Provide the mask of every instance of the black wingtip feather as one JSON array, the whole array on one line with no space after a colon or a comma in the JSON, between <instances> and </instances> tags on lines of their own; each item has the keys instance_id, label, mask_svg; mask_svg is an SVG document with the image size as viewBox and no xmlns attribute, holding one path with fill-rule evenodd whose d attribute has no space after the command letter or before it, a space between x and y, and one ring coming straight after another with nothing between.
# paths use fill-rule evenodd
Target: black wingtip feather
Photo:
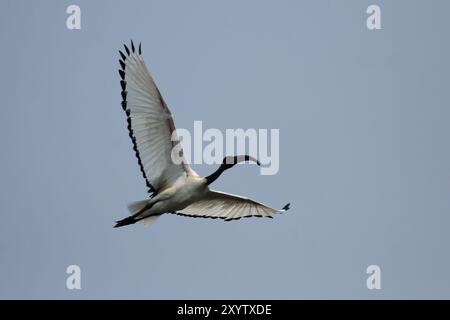
<instances>
[{"instance_id":1,"label":"black wingtip feather","mask_svg":"<svg viewBox=\"0 0 450 320\"><path fill-rule=\"evenodd\" d=\"M125 78L125 72L122 70L118 70L119 73L122 80L126 79Z\"/></svg>"},{"instance_id":2,"label":"black wingtip feather","mask_svg":"<svg viewBox=\"0 0 450 320\"><path fill-rule=\"evenodd\" d=\"M130 51L128 47L124 44L124 47L126 51L127 55L130 55Z\"/></svg>"},{"instance_id":3,"label":"black wingtip feather","mask_svg":"<svg viewBox=\"0 0 450 320\"><path fill-rule=\"evenodd\" d=\"M290 203L289 203L285 205L282 209L286 211L290 209Z\"/></svg>"},{"instance_id":4,"label":"black wingtip feather","mask_svg":"<svg viewBox=\"0 0 450 320\"><path fill-rule=\"evenodd\" d=\"M139 45L138 52L140 56L141 53L141 43L139 43Z\"/></svg>"},{"instance_id":5,"label":"black wingtip feather","mask_svg":"<svg viewBox=\"0 0 450 320\"><path fill-rule=\"evenodd\" d=\"M135 51L135 49L134 44L132 39L131 42L131 47L133 54Z\"/></svg>"},{"instance_id":6,"label":"black wingtip feather","mask_svg":"<svg viewBox=\"0 0 450 320\"><path fill-rule=\"evenodd\" d=\"M119 61L120 65L122 68L122 70L125 70L125 65L124 61L120 60Z\"/></svg>"},{"instance_id":7,"label":"black wingtip feather","mask_svg":"<svg viewBox=\"0 0 450 320\"><path fill-rule=\"evenodd\" d=\"M126 57L123 52L119 50L120 55L123 61L127 60L126 59Z\"/></svg>"}]
</instances>

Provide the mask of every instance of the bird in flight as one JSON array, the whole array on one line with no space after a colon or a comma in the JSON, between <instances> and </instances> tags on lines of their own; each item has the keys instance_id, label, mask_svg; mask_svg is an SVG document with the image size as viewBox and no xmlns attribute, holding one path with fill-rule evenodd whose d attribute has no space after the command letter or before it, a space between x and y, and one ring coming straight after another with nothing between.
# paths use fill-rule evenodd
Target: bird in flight
<instances>
[{"instance_id":1,"label":"bird in flight","mask_svg":"<svg viewBox=\"0 0 450 320\"><path fill-rule=\"evenodd\" d=\"M191 217L220 218L226 221L255 216L272 218L273 214L285 212L289 209L289 203L281 209L275 209L249 198L212 190L208 187L226 170L241 162L250 161L260 164L258 160L249 155L227 156L217 170L209 176L203 177L197 174L186 162L182 155L182 149L175 131L174 121L171 113L144 62L141 52L141 43L137 49L131 40L131 49L124 45L125 53L119 50L120 56L119 62L122 69L119 69L122 101L122 107L126 114L129 134L140 169L149 189L150 198L127 205L131 215L121 220L117 221L115 227L121 227L141 221L150 223L166 212ZM178 148L179 161L174 161L172 157L173 148Z\"/></svg>"}]
</instances>

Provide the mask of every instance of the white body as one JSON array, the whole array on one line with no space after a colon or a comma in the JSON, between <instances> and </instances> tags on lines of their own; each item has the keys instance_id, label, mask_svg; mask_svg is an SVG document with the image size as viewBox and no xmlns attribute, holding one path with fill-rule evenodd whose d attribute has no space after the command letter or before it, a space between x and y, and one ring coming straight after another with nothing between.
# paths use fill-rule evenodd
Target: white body
<instances>
[{"instance_id":1,"label":"white body","mask_svg":"<svg viewBox=\"0 0 450 320\"><path fill-rule=\"evenodd\" d=\"M209 189L204 178L200 176L192 170L192 174L187 176L186 178L180 178L171 186L163 190L152 199L146 200L146 204L153 205L149 210L144 212L142 216L160 214L168 212L176 212L185 208L195 202L207 196Z\"/></svg>"}]
</instances>

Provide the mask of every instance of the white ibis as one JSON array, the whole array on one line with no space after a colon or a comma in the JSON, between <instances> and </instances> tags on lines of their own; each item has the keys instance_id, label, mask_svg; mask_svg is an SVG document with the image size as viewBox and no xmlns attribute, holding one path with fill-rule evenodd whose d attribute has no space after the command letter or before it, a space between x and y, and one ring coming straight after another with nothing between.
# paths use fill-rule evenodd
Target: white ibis
<instances>
[{"instance_id":1,"label":"white ibis","mask_svg":"<svg viewBox=\"0 0 450 320\"><path fill-rule=\"evenodd\" d=\"M175 131L175 127L172 115L162 96L145 65L141 52L141 45L136 49L131 40L131 50L124 44L125 52L120 51L120 68L122 105L127 117L129 133L138 162L150 194L150 199L134 202L128 205L131 215L117 222L115 227L133 224L139 221L150 222L164 213L171 213L191 217L220 218L227 221L239 219L243 217L271 217L275 214L284 212L289 209L289 203L281 209L275 209L261 203L245 197L212 190L209 187L224 171L243 161L252 161L260 165L259 161L249 155L229 156L224 158L222 163L216 171L207 177L200 176L188 165L182 155L181 146ZM172 151L174 147L179 147L180 161L174 161L172 157Z\"/></svg>"}]
</instances>

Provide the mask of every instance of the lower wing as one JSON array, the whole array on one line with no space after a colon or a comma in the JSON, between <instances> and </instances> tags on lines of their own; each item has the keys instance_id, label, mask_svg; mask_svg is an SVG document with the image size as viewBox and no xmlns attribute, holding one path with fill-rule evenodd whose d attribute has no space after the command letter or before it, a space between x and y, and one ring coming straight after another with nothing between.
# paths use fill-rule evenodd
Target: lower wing
<instances>
[{"instance_id":1,"label":"lower wing","mask_svg":"<svg viewBox=\"0 0 450 320\"><path fill-rule=\"evenodd\" d=\"M275 209L258 202L251 199L231 194L211 190L203 199L192 204L176 213L177 214L192 217L217 218L225 219L226 221L239 219L243 217L267 217L272 218L274 214L286 212L289 208L290 204L285 205L282 209Z\"/></svg>"}]
</instances>

